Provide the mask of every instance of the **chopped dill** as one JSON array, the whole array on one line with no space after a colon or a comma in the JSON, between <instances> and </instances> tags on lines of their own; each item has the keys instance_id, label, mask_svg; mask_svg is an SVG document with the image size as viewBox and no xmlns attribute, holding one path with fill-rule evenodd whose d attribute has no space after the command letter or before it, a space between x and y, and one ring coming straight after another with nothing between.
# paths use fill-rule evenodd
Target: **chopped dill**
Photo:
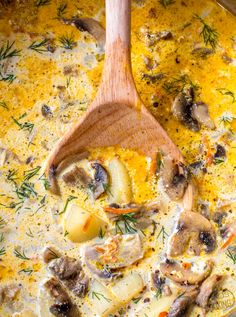
<instances>
[{"instance_id":1,"label":"chopped dill","mask_svg":"<svg viewBox=\"0 0 236 317\"><path fill-rule=\"evenodd\" d=\"M2 247L0 250L0 256L5 255L6 254L6 250L5 247Z\"/></svg>"},{"instance_id":2,"label":"chopped dill","mask_svg":"<svg viewBox=\"0 0 236 317\"><path fill-rule=\"evenodd\" d=\"M9 110L9 108L6 103L5 101L1 101L0 103L0 107L5 108L3 109Z\"/></svg>"},{"instance_id":3,"label":"chopped dill","mask_svg":"<svg viewBox=\"0 0 236 317\"><path fill-rule=\"evenodd\" d=\"M25 273L27 275L31 275L33 273L33 269L29 268L25 268L27 269L23 269L18 272L19 273Z\"/></svg>"},{"instance_id":4,"label":"chopped dill","mask_svg":"<svg viewBox=\"0 0 236 317\"><path fill-rule=\"evenodd\" d=\"M225 88L220 88L215 90L219 91L220 94L231 97L232 99L232 103L236 102L236 98L234 93L231 91Z\"/></svg>"},{"instance_id":5,"label":"chopped dill","mask_svg":"<svg viewBox=\"0 0 236 317\"><path fill-rule=\"evenodd\" d=\"M219 35L217 30L206 23L203 18L196 14L195 13L194 18L195 18L199 20L202 24L203 25L202 29L200 33L200 36L202 36L205 44L208 45L208 44L214 49L215 49L218 43L218 37Z\"/></svg>"},{"instance_id":6,"label":"chopped dill","mask_svg":"<svg viewBox=\"0 0 236 317\"><path fill-rule=\"evenodd\" d=\"M221 158L214 158L214 164L218 165L224 163L225 161L225 159Z\"/></svg>"},{"instance_id":7,"label":"chopped dill","mask_svg":"<svg viewBox=\"0 0 236 317\"><path fill-rule=\"evenodd\" d=\"M135 229L135 224L137 223L137 219L135 217L135 213L128 213L126 214L122 214L116 217L115 221L114 219L116 233L120 233L121 234L126 233L130 234L138 232L137 231L136 227Z\"/></svg>"},{"instance_id":8,"label":"chopped dill","mask_svg":"<svg viewBox=\"0 0 236 317\"><path fill-rule=\"evenodd\" d=\"M24 181L28 181L29 180L36 175L38 175L38 173L41 168L42 167L38 166L34 168L24 172Z\"/></svg>"},{"instance_id":9,"label":"chopped dill","mask_svg":"<svg viewBox=\"0 0 236 317\"><path fill-rule=\"evenodd\" d=\"M35 2L35 6L38 7L48 5L51 3L51 0L36 0Z\"/></svg>"},{"instance_id":10,"label":"chopped dill","mask_svg":"<svg viewBox=\"0 0 236 317\"><path fill-rule=\"evenodd\" d=\"M98 236L99 236L100 239L103 239L106 233L105 229L104 232L102 227L100 227Z\"/></svg>"},{"instance_id":11,"label":"chopped dill","mask_svg":"<svg viewBox=\"0 0 236 317\"><path fill-rule=\"evenodd\" d=\"M0 70L0 81L2 81L6 82L10 84L14 83L13 82L16 78L17 77L13 74L6 74L4 75Z\"/></svg>"},{"instance_id":12,"label":"chopped dill","mask_svg":"<svg viewBox=\"0 0 236 317\"><path fill-rule=\"evenodd\" d=\"M14 251L14 255L18 258L22 260L30 260L30 258L26 256L24 251L22 251L22 254L19 250L15 249Z\"/></svg>"},{"instance_id":13,"label":"chopped dill","mask_svg":"<svg viewBox=\"0 0 236 317\"><path fill-rule=\"evenodd\" d=\"M138 298L133 298L132 301L136 304L140 301L142 297L136 297Z\"/></svg>"},{"instance_id":14,"label":"chopped dill","mask_svg":"<svg viewBox=\"0 0 236 317\"><path fill-rule=\"evenodd\" d=\"M61 3L57 8L57 16L59 19L63 17L64 14L66 14L67 7L67 3Z\"/></svg>"},{"instance_id":15,"label":"chopped dill","mask_svg":"<svg viewBox=\"0 0 236 317\"><path fill-rule=\"evenodd\" d=\"M173 0L159 0L159 2L164 8L168 8L166 7L168 6L175 3L175 1Z\"/></svg>"},{"instance_id":16,"label":"chopped dill","mask_svg":"<svg viewBox=\"0 0 236 317\"><path fill-rule=\"evenodd\" d=\"M46 44L48 44L49 39L44 39L41 41L36 42L38 41L36 41L32 42L30 46L27 48L33 50L39 53L40 54L44 53L42 52L47 52L48 50L46 46Z\"/></svg>"},{"instance_id":17,"label":"chopped dill","mask_svg":"<svg viewBox=\"0 0 236 317\"><path fill-rule=\"evenodd\" d=\"M235 117L230 113L224 113L219 119L220 123L221 123L225 124L230 123L235 119L236 119L236 117Z\"/></svg>"},{"instance_id":18,"label":"chopped dill","mask_svg":"<svg viewBox=\"0 0 236 317\"><path fill-rule=\"evenodd\" d=\"M157 299L160 299L162 296L162 292L161 288L158 288L155 295Z\"/></svg>"},{"instance_id":19,"label":"chopped dill","mask_svg":"<svg viewBox=\"0 0 236 317\"><path fill-rule=\"evenodd\" d=\"M12 118L15 124L22 130L29 131L29 133L31 133L34 127L34 124L26 121L27 122L21 123L18 121L23 118L23 116L24 118L26 114L24 114L18 119L17 119L12 116Z\"/></svg>"},{"instance_id":20,"label":"chopped dill","mask_svg":"<svg viewBox=\"0 0 236 317\"><path fill-rule=\"evenodd\" d=\"M236 264L236 254L233 253L228 249L226 253L226 255L231 261L232 259L233 264Z\"/></svg>"},{"instance_id":21,"label":"chopped dill","mask_svg":"<svg viewBox=\"0 0 236 317\"><path fill-rule=\"evenodd\" d=\"M15 184L17 179L19 178L16 176L18 171L16 169L12 169L11 171L11 168L8 172L7 176L6 177L7 181L10 181L14 183Z\"/></svg>"},{"instance_id":22,"label":"chopped dill","mask_svg":"<svg viewBox=\"0 0 236 317\"><path fill-rule=\"evenodd\" d=\"M50 183L48 179L46 177L45 173L43 174L39 177L39 181L40 179L43 183L43 185L46 191L47 190L50 188Z\"/></svg>"},{"instance_id":23,"label":"chopped dill","mask_svg":"<svg viewBox=\"0 0 236 317\"><path fill-rule=\"evenodd\" d=\"M3 229L5 225L6 224L4 220L0 217L0 229Z\"/></svg>"},{"instance_id":24,"label":"chopped dill","mask_svg":"<svg viewBox=\"0 0 236 317\"><path fill-rule=\"evenodd\" d=\"M17 196L20 200L23 200L27 198L34 197L34 199L38 195L34 188L34 185L35 184L24 181L19 187L16 187L15 192Z\"/></svg>"},{"instance_id":25,"label":"chopped dill","mask_svg":"<svg viewBox=\"0 0 236 317\"><path fill-rule=\"evenodd\" d=\"M157 236L157 238L158 240L161 236L162 240L163 244L164 244L166 239L169 235L166 231L164 226L162 226Z\"/></svg>"},{"instance_id":26,"label":"chopped dill","mask_svg":"<svg viewBox=\"0 0 236 317\"><path fill-rule=\"evenodd\" d=\"M111 302L112 300L106 297L101 293L93 291L91 292L93 300L94 298L98 298L96 299L101 300L101 298L105 299L107 302Z\"/></svg>"},{"instance_id":27,"label":"chopped dill","mask_svg":"<svg viewBox=\"0 0 236 317\"><path fill-rule=\"evenodd\" d=\"M69 35L70 34L65 34L67 35L64 35L59 38L59 42L61 43L62 47L66 49L71 50L76 46L76 42L75 42L73 34Z\"/></svg>"},{"instance_id":28,"label":"chopped dill","mask_svg":"<svg viewBox=\"0 0 236 317\"><path fill-rule=\"evenodd\" d=\"M4 234L2 232L0 235L0 243L4 241L5 237L4 239Z\"/></svg>"},{"instance_id":29,"label":"chopped dill","mask_svg":"<svg viewBox=\"0 0 236 317\"><path fill-rule=\"evenodd\" d=\"M34 236L31 229L29 228L27 233L26 231L26 235L31 238L35 237Z\"/></svg>"},{"instance_id":30,"label":"chopped dill","mask_svg":"<svg viewBox=\"0 0 236 317\"><path fill-rule=\"evenodd\" d=\"M67 198L66 202L62 211L57 214L60 215L64 213L65 213L66 210L68 206L69 202L77 198L77 197L71 195Z\"/></svg>"},{"instance_id":31,"label":"chopped dill","mask_svg":"<svg viewBox=\"0 0 236 317\"><path fill-rule=\"evenodd\" d=\"M17 56L21 55L20 54L21 50L13 49L14 43L15 43L14 41L10 43L10 41L8 41L0 47L0 61L5 60L5 59Z\"/></svg>"},{"instance_id":32,"label":"chopped dill","mask_svg":"<svg viewBox=\"0 0 236 317\"><path fill-rule=\"evenodd\" d=\"M175 77L168 81L164 83L162 87L163 87L168 94L175 94L180 92L184 89L186 85L190 85L194 90L198 90L200 87L196 84L192 82L188 75L184 74L185 75L180 75L179 77Z\"/></svg>"}]
</instances>

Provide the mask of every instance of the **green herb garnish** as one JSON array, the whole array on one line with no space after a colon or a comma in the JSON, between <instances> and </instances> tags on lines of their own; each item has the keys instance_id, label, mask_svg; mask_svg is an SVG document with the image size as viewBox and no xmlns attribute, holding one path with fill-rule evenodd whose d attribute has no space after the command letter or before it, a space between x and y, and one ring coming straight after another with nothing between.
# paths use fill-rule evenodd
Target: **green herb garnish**
<instances>
[{"instance_id":1,"label":"green herb garnish","mask_svg":"<svg viewBox=\"0 0 236 317\"><path fill-rule=\"evenodd\" d=\"M135 229L135 224L137 223L137 219L135 217L136 214L134 213L129 213L125 214L122 214L116 217L115 221L114 219L116 233L120 233L121 234L126 233L130 234L138 232L137 231L136 227Z\"/></svg>"},{"instance_id":2,"label":"green herb garnish","mask_svg":"<svg viewBox=\"0 0 236 317\"><path fill-rule=\"evenodd\" d=\"M36 0L35 5L37 7L48 5L51 3L51 0Z\"/></svg>"},{"instance_id":3,"label":"green herb garnish","mask_svg":"<svg viewBox=\"0 0 236 317\"><path fill-rule=\"evenodd\" d=\"M0 107L5 108L3 109L9 110L9 108L6 103L5 101L1 101L0 103Z\"/></svg>"},{"instance_id":4,"label":"green herb garnish","mask_svg":"<svg viewBox=\"0 0 236 317\"><path fill-rule=\"evenodd\" d=\"M47 45L49 40L47 39L45 39L41 41L36 42L38 41L35 41L27 48L33 50L39 53L40 54L41 54L48 51L47 46L46 48L46 43Z\"/></svg>"},{"instance_id":5,"label":"green herb garnish","mask_svg":"<svg viewBox=\"0 0 236 317\"><path fill-rule=\"evenodd\" d=\"M186 85L190 85L194 90L198 90L200 87L196 84L192 82L188 75L184 74L186 75L180 75L179 77L175 77L172 79L164 83L162 87L163 87L168 94L176 94L180 92L184 89Z\"/></svg>"},{"instance_id":6,"label":"green herb garnish","mask_svg":"<svg viewBox=\"0 0 236 317\"><path fill-rule=\"evenodd\" d=\"M7 42L0 47L0 61L5 60L5 59L20 55L21 50L13 49L14 43L15 43L14 41L10 43L8 40Z\"/></svg>"},{"instance_id":7,"label":"green herb garnish","mask_svg":"<svg viewBox=\"0 0 236 317\"><path fill-rule=\"evenodd\" d=\"M76 42L75 42L73 34L70 35L66 34L68 35L64 35L59 38L59 42L61 43L62 47L66 49L71 50L76 46Z\"/></svg>"},{"instance_id":8,"label":"green herb garnish","mask_svg":"<svg viewBox=\"0 0 236 317\"><path fill-rule=\"evenodd\" d=\"M22 260L30 260L30 258L26 256L24 251L22 251L22 254L19 250L15 249L14 251L14 255L18 258Z\"/></svg>"},{"instance_id":9,"label":"green herb garnish","mask_svg":"<svg viewBox=\"0 0 236 317\"><path fill-rule=\"evenodd\" d=\"M157 236L157 238L158 240L161 236L162 240L163 244L164 244L166 239L169 235L166 231L164 226L162 226Z\"/></svg>"},{"instance_id":10,"label":"green herb garnish","mask_svg":"<svg viewBox=\"0 0 236 317\"><path fill-rule=\"evenodd\" d=\"M24 114L18 119L17 119L13 117L12 118L15 124L22 130L29 131L31 133L34 127L34 124L29 122L20 123L22 122L18 121L23 118L23 116L24 118L26 114Z\"/></svg>"},{"instance_id":11,"label":"green herb garnish","mask_svg":"<svg viewBox=\"0 0 236 317\"><path fill-rule=\"evenodd\" d=\"M164 8L168 8L166 7L168 6L175 3L175 1L173 0L159 0L159 2Z\"/></svg>"},{"instance_id":12,"label":"green herb garnish","mask_svg":"<svg viewBox=\"0 0 236 317\"><path fill-rule=\"evenodd\" d=\"M233 253L228 249L226 253L226 255L231 261L232 259L233 264L236 264L236 254Z\"/></svg>"},{"instance_id":13,"label":"green herb garnish","mask_svg":"<svg viewBox=\"0 0 236 317\"><path fill-rule=\"evenodd\" d=\"M231 97L232 99L232 103L236 102L236 98L234 93L231 91L225 88L220 88L215 90L219 91L220 94Z\"/></svg>"},{"instance_id":14,"label":"green herb garnish","mask_svg":"<svg viewBox=\"0 0 236 317\"><path fill-rule=\"evenodd\" d=\"M63 209L60 213L57 214L60 215L64 213L65 213L66 210L68 206L69 202L77 198L77 197L70 195L67 199Z\"/></svg>"},{"instance_id":15,"label":"green herb garnish","mask_svg":"<svg viewBox=\"0 0 236 317\"><path fill-rule=\"evenodd\" d=\"M0 250L0 256L5 255L6 254L6 250L5 247L2 247Z\"/></svg>"},{"instance_id":16,"label":"green herb garnish","mask_svg":"<svg viewBox=\"0 0 236 317\"><path fill-rule=\"evenodd\" d=\"M62 3L58 6L57 11L57 16L59 19L63 17L64 14L66 14L67 7L67 3Z\"/></svg>"},{"instance_id":17,"label":"green herb garnish","mask_svg":"<svg viewBox=\"0 0 236 317\"><path fill-rule=\"evenodd\" d=\"M99 300L101 300L101 298L105 299L107 302L111 302L112 300L106 297L101 293L100 293L93 291L92 292L92 297L93 299L96 298Z\"/></svg>"},{"instance_id":18,"label":"green herb garnish","mask_svg":"<svg viewBox=\"0 0 236 317\"><path fill-rule=\"evenodd\" d=\"M207 24L203 18L198 15L195 14L194 17L195 18L199 20L201 22L203 26L201 31L200 34L203 38L205 44L208 45L208 44L214 49L215 49L218 43L218 31L214 28Z\"/></svg>"}]
</instances>

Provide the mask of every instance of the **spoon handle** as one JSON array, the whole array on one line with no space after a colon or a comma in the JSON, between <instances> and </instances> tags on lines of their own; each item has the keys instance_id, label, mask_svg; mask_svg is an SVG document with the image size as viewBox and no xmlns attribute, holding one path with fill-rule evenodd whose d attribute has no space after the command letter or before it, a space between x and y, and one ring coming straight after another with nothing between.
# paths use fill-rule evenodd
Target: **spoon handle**
<instances>
[{"instance_id":1,"label":"spoon handle","mask_svg":"<svg viewBox=\"0 0 236 317\"><path fill-rule=\"evenodd\" d=\"M97 104L112 103L123 103L131 105L137 104L138 97L132 74L130 56L130 44L131 22L131 0L106 0L106 35L105 58L105 62L102 79L96 99Z\"/></svg>"}]
</instances>

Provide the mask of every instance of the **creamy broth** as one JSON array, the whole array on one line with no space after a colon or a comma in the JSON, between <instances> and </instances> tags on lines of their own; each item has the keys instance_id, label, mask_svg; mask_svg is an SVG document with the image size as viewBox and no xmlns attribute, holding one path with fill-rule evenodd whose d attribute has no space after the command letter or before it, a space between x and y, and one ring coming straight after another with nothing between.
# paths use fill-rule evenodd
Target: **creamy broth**
<instances>
[{"instance_id":1,"label":"creamy broth","mask_svg":"<svg viewBox=\"0 0 236 317\"><path fill-rule=\"evenodd\" d=\"M13 284L20 285L12 301L0 300L0 316L53 316L49 311L48 296L42 286L50 275L42 258L43 249L47 246L56 248L61 254L83 260L85 246L104 239L117 232L117 228L103 209L109 204L109 186L102 196L94 201L86 189L76 186L69 186L59 177L61 196L53 195L48 188L49 184L44 172L46 159L58 140L86 110L96 94L104 62L104 52L92 35L60 21L74 16L95 18L105 28L105 16L104 1L97 0L77 1L6 1L0 2L0 167L0 288ZM201 212L201 205L205 207L217 237L215 250L207 255L204 251L198 257L185 253L175 259L182 263L191 262L193 270L201 272L204 261L214 259L213 274L223 274L224 280L218 291L221 296L224 289L228 301L221 299L206 313L207 317L225 316L233 309L236 290L236 246L233 237L230 244L222 248L230 236L223 235L223 230L235 222L236 193L235 162L236 148L236 19L213 1L182 1L132 0L132 68L138 91L144 103L166 130L183 154L187 165L201 161L205 164L193 176L196 189L194 210ZM84 266L85 272L90 279L89 289L84 299L71 295L82 316L156 316L165 317L173 301L182 291L170 279L166 279L173 295L164 296L153 286L152 275L159 267L167 252L170 239L183 207L181 201L176 203L170 200L153 168L153 162L139 153L118 148L89 149L90 156L77 164L84 167L89 161L98 160L108 170L111 159L118 158L127 171L132 189L132 202L140 205L155 201L159 208L150 216L154 223L142 230L131 229L136 226L132 219L129 228L117 233L129 234L139 232L144 254L142 258L120 270L124 277L107 283L99 281L106 290L93 291L94 275ZM210 116L215 125L215 129L202 128L197 132L191 131L172 115L171 106L183 84L190 84L194 86L196 98L208 105ZM79 244L71 241L65 226L65 214L74 205L79 206L104 222L104 235ZM114 294L118 281L136 274L142 279L141 285L137 286L137 293L127 301L122 299L122 287L118 289L118 298ZM205 22L217 32L217 41L206 45L201 34ZM92 307L93 298L97 307L103 302L109 306L114 301L114 307L101 314ZM162 38L150 43L153 34L161 31L171 31L171 38ZM201 308L195 305L186 316L205 316ZM220 226L213 220L216 212L226 213ZM9 51L14 51L13 56L6 56L1 48L6 48L7 43L12 46ZM215 155L218 144L226 150L223 157ZM106 292L115 296L113 301ZM164 307L160 312L156 307Z\"/></svg>"}]
</instances>

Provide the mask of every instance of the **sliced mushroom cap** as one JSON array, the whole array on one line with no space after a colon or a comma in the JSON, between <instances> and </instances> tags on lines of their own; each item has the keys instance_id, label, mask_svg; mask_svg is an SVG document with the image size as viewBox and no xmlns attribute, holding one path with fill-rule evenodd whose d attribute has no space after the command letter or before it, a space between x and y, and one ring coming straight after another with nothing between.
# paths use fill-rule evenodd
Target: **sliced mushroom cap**
<instances>
[{"instance_id":1,"label":"sliced mushroom cap","mask_svg":"<svg viewBox=\"0 0 236 317\"><path fill-rule=\"evenodd\" d=\"M67 172L62 176L63 180L68 184L73 185L75 185L79 183L85 188L90 191L94 199L96 199L102 195L105 192L109 182L109 179L108 174L106 170L100 163L95 161L96 162L91 162L91 167L95 170L94 177L91 177L89 173L83 168L82 167L74 166L74 168Z\"/></svg>"},{"instance_id":2,"label":"sliced mushroom cap","mask_svg":"<svg viewBox=\"0 0 236 317\"><path fill-rule=\"evenodd\" d=\"M165 190L169 197L173 200L178 200L182 198L188 185L188 180L189 174L187 168L182 164L177 164L169 157L165 156L162 161L163 165L162 163L160 171L160 176L162 179Z\"/></svg>"},{"instance_id":3,"label":"sliced mushroom cap","mask_svg":"<svg viewBox=\"0 0 236 317\"><path fill-rule=\"evenodd\" d=\"M193 304L198 292L197 288L196 290L192 290L188 292L186 292L177 297L172 304L170 308L169 312L167 316L170 317L182 317L189 316L187 315L191 305Z\"/></svg>"},{"instance_id":4,"label":"sliced mushroom cap","mask_svg":"<svg viewBox=\"0 0 236 317\"><path fill-rule=\"evenodd\" d=\"M51 247L45 247L42 254L43 260L45 263L49 263L52 260L60 257L61 256L60 254L55 248Z\"/></svg>"},{"instance_id":5,"label":"sliced mushroom cap","mask_svg":"<svg viewBox=\"0 0 236 317\"><path fill-rule=\"evenodd\" d=\"M186 268L179 263L175 261L167 259L166 260L166 261L161 263L160 266L160 270L162 274L170 279L175 282L180 284L187 285L197 285L202 282L205 278L209 276L212 270L213 266L213 262L210 260L206 261L204 268L201 272L196 272L192 270L190 269L192 268Z\"/></svg>"},{"instance_id":6,"label":"sliced mushroom cap","mask_svg":"<svg viewBox=\"0 0 236 317\"><path fill-rule=\"evenodd\" d=\"M192 115L192 107L194 96L194 92L192 87L186 87L183 91L178 94L174 101L172 105L172 111L177 120L178 120L182 123L189 129L195 132L199 131L200 127L198 122Z\"/></svg>"},{"instance_id":7,"label":"sliced mushroom cap","mask_svg":"<svg viewBox=\"0 0 236 317\"><path fill-rule=\"evenodd\" d=\"M192 115L199 123L207 128L212 129L216 128L214 123L210 117L208 109L208 107L205 103L201 102L199 102L192 105Z\"/></svg>"},{"instance_id":8,"label":"sliced mushroom cap","mask_svg":"<svg viewBox=\"0 0 236 317\"><path fill-rule=\"evenodd\" d=\"M48 267L51 273L55 276L69 289L77 296L79 297L83 297L86 295L88 288L89 281L87 277L85 275L81 265L80 261L77 260L73 258L71 258L67 256L62 256L62 257L55 259L50 262Z\"/></svg>"},{"instance_id":9,"label":"sliced mushroom cap","mask_svg":"<svg viewBox=\"0 0 236 317\"><path fill-rule=\"evenodd\" d=\"M194 212L186 211L181 213L177 225L176 232L172 236L170 240L169 247L169 255L173 256L177 256L183 254L188 248L190 253L192 253L198 256L203 248L207 253L211 252L215 249L216 245L216 237L214 229L209 220L200 214Z\"/></svg>"},{"instance_id":10,"label":"sliced mushroom cap","mask_svg":"<svg viewBox=\"0 0 236 317\"><path fill-rule=\"evenodd\" d=\"M74 18L72 19L63 19L63 21L65 24L69 24L73 25L81 31L90 33L97 41L99 46L103 49L104 49L105 45L105 30L101 25L99 22L92 18Z\"/></svg>"},{"instance_id":11,"label":"sliced mushroom cap","mask_svg":"<svg viewBox=\"0 0 236 317\"><path fill-rule=\"evenodd\" d=\"M80 316L80 314L76 307L72 302L67 292L62 285L56 278L52 277L44 284L44 287L48 292L54 303L49 307L50 313L57 317L73 317Z\"/></svg>"},{"instance_id":12,"label":"sliced mushroom cap","mask_svg":"<svg viewBox=\"0 0 236 317\"><path fill-rule=\"evenodd\" d=\"M217 286L222 280L222 276L217 274L214 274L206 279L203 283L200 288L200 291L196 299L196 303L200 306L205 309L207 309L209 299L214 290Z\"/></svg>"},{"instance_id":13,"label":"sliced mushroom cap","mask_svg":"<svg viewBox=\"0 0 236 317\"><path fill-rule=\"evenodd\" d=\"M85 247L85 255L84 257L85 263L90 271L94 274L102 278L111 278L110 272L104 272L104 268L108 267L113 270L131 265L143 257L143 251L140 236L136 233L137 234L119 235L114 236L107 238L104 242ZM98 272L98 267L102 268Z\"/></svg>"}]
</instances>

